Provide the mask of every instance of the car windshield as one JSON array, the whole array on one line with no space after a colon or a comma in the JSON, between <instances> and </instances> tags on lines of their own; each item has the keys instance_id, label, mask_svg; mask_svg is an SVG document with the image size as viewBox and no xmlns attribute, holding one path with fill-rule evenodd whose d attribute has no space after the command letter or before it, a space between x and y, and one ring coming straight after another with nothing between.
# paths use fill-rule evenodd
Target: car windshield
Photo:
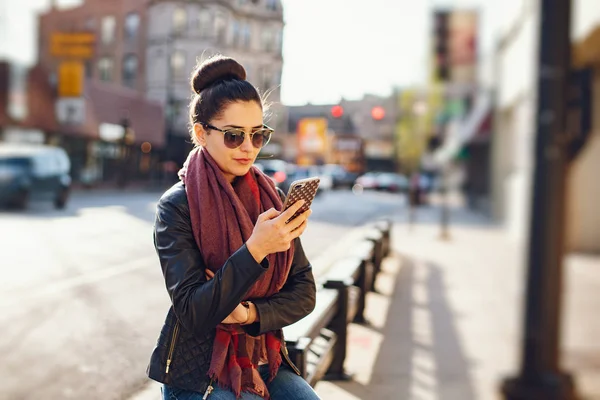
<instances>
[{"instance_id":1,"label":"car windshield","mask_svg":"<svg viewBox=\"0 0 600 400\"><path fill-rule=\"evenodd\" d=\"M22 157L11 157L9 158L0 158L0 166L5 167L27 168L31 165L30 163L30 159Z\"/></svg>"}]
</instances>

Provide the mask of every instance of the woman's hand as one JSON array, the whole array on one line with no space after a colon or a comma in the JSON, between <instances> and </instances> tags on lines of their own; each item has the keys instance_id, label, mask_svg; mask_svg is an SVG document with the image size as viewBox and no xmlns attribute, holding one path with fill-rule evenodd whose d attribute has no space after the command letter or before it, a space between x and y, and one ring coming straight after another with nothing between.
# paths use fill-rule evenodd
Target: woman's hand
<instances>
[{"instance_id":1,"label":"woman's hand","mask_svg":"<svg viewBox=\"0 0 600 400\"><path fill-rule=\"evenodd\" d=\"M226 324L245 324L249 322L250 316L249 309L241 304L238 304L236 307L221 323Z\"/></svg>"},{"instance_id":2,"label":"woman's hand","mask_svg":"<svg viewBox=\"0 0 600 400\"><path fill-rule=\"evenodd\" d=\"M248 308L241 304L238 304L236 307L221 323L226 324L246 324L254 322L257 318L256 317L257 313L249 308ZM215 274L209 269L205 269L205 274L207 281L213 278ZM253 304L250 305L253 306Z\"/></svg>"},{"instance_id":3,"label":"woman's hand","mask_svg":"<svg viewBox=\"0 0 600 400\"><path fill-rule=\"evenodd\" d=\"M252 234L246 243L248 249L257 262L261 262L266 256L270 254L288 250L291 246L291 242L302 234L306 228L308 218L313 211L309 210L299 215L291 221L287 222L304 204L304 200L300 200L294 204L284 212L280 212L272 208L266 211L259 216Z\"/></svg>"}]
</instances>

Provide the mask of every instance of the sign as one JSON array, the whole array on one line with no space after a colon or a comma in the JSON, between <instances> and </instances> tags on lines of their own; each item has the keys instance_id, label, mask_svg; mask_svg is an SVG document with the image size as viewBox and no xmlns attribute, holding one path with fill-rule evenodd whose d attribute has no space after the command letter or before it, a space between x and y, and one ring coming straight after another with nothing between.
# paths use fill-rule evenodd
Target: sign
<instances>
[{"instance_id":1,"label":"sign","mask_svg":"<svg viewBox=\"0 0 600 400\"><path fill-rule=\"evenodd\" d=\"M433 81L438 81L462 84L475 82L477 77L477 31L478 15L476 11L470 10L461 10L443 11L439 10L434 12L433 52L432 56L433 66Z\"/></svg>"},{"instance_id":2,"label":"sign","mask_svg":"<svg viewBox=\"0 0 600 400\"><path fill-rule=\"evenodd\" d=\"M365 146L365 155L370 158L387 159L393 157L394 153L394 146L392 141L372 140L367 140Z\"/></svg>"},{"instance_id":3,"label":"sign","mask_svg":"<svg viewBox=\"0 0 600 400\"><path fill-rule=\"evenodd\" d=\"M122 125L107 123L101 123L99 126L99 137L103 140L109 142L115 142L123 139L124 135L124 128Z\"/></svg>"},{"instance_id":4,"label":"sign","mask_svg":"<svg viewBox=\"0 0 600 400\"><path fill-rule=\"evenodd\" d=\"M60 97L80 97L83 92L84 68L83 63L79 61L64 61L60 63L58 71L58 93Z\"/></svg>"},{"instance_id":5,"label":"sign","mask_svg":"<svg viewBox=\"0 0 600 400\"><path fill-rule=\"evenodd\" d=\"M327 148L327 120L324 118L302 118L298 124L298 148L301 153L316 154L323 155Z\"/></svg>"},{"instance_id":6,"label":"sign","mask_svg":"<svg viewBox=\"0 0 600 400\"><path fill-rule=\"evenodd\" d=\"M7 111L11 118L17 121L25 119L28 113L27 96L27 68L23 66L11 63L9 66L10 71L9 82Z\"/></svg>"},{"instance_id":7,"label":"sign","mask_svg":"<svg viewBox=\"0 0 600 400\"><path fill-rule=\"evenodd\" d=\"M55 106L55 111L57 120L61 123L65 124L80 125L84 123L85 119L85 102L83 98L61 98L56 101Z\"/></svg>"},{"instance_id":8,"label":"sign","mask_svg":"<svg viewBox=\"0 0 600 400\"><path fill-rule=\"evenodd\" d=\"M58 32L51 35L50 52L53 57L79 59L80 60L93 58L94 54L95 39L95 35L91 33L62 33Z\"/></svg>"}]
</instances>

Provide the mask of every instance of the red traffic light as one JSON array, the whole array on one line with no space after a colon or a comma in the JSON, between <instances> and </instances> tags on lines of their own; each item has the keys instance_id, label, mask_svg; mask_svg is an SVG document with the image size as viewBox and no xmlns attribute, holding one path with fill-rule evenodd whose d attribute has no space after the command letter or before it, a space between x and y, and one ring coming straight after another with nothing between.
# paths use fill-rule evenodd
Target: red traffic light
<instances>
[{"instance_id":1,"label":"red traffic light","mask_svg":"<svg viewBox=\"0 0 600 400\"><path fill-rule=\"evenodd\" d=\"M383 107L379 106L374 106L371 111L371 115L373 119L378 121L383 119L385 116L385 110Z\"/></svg>"},{"instance_id":2,"label":"red traffic light","mask_svg":"<svg viewBox=\"0 0 600 400\"><path fill-rule=\"evenodd\" d=\"M339 105L336 105L331 108L331 115L335 118L339 118L343 116L344 112L344 111L343 107Z\"/></svg>"}]
</instances>

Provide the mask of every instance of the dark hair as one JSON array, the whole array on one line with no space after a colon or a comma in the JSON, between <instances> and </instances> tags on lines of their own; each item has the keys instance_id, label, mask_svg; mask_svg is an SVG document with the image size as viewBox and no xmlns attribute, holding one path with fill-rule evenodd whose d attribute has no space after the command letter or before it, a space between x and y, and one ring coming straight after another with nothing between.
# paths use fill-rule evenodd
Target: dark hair
<instances>
[{"instance_id":1,"label":"dark hair","mask_svg":"<svg viewBox=\"0 0 600 400\"><path fill-rule=\"evenodd\" d=\"M264 110L263 102L256 88L246 80L246 72L243 66L234 59L220 55L215 55L197 65L191 79L191 86L194 93L189 108L190 115L191 135L193 142L198 146L197 139L194 134L193 125L199 122L208 122L219 117L225 107L235 101L254 101Z\"/></svg>"}]
</instances>

